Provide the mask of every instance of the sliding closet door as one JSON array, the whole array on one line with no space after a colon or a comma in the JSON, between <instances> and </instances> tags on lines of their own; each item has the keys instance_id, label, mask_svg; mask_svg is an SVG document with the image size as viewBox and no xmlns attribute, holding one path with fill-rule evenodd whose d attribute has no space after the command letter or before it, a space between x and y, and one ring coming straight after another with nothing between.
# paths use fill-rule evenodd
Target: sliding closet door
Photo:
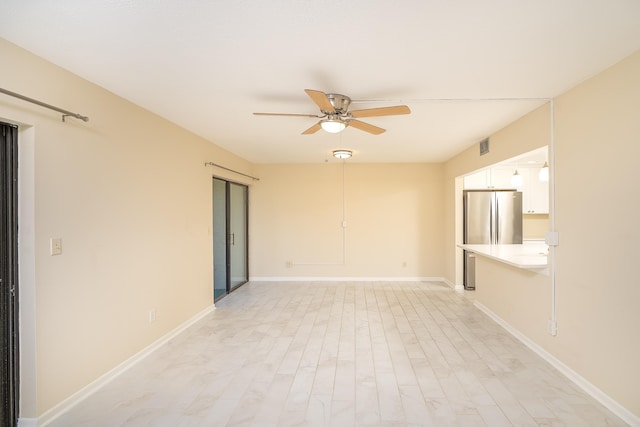
<instances>
[{"instance_id":1,"label":"sliding closet door","mask_svg":"<svg viewBox=\"0 0 640 427\"><path fill-rule=\"evenodd\" d=\"M227 201L226 181L215 178L213 180L213 235L214 257L214 301L227 294L227 231Z\"/></svg>"},{"instance_id":2,"label":"sliding closet door","mask_svg":"<svg viewBox=\"0 0 640 427\"><path fill-rule=\"evenodd\" d=\"M230 266L230 290L232 290L248 281L247 254L247 187L239 184L230 183L229 188L229 204Z\"/></svg>"},{"instance_id":3,"label":"sliding closet door","mask_svg":"<svg viewBox=\"0 0 640 427\"><path fill-rule=\"evenodd\" d=\"M248 281L248 194L247 186L230 182L219 178L213 178L213 228L214 264L214 301L220 298Z\"/></svg>"},{"instance_id":4,"label":"sliding closet door","mask_svg":"<svg viewBox=\"0 0 640 427\"><path fill-rule=\"evenodd\" d=\"M17 189L18 153L17 128L0 122L0 426L16 426L18 415L19 376L18 329L18 203Z\"/></svg>"}]
</instances>

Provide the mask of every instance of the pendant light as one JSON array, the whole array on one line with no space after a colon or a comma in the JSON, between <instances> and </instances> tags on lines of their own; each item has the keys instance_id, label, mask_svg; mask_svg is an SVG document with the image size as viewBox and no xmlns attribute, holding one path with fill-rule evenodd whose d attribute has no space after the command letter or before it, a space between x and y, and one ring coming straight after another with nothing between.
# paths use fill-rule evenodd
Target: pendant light
<instances>
[{"instance_id":1,"label":"pendant light","mask_svg":"<svg viewBox=\"0 0 640 427\"><path fill-rule=\"evenodd\" d=\"M517 169L516 169L514 174L512 175L511 180L511 185L517 188L522 186L523 184L523 179L522 175L520 175Z\"/></svg>"},{"instance_id":2,"label":"pendant light","mask_svg":"<svg viewBox=\"0 0 640 427\"><path fill-rule=\"evenodd\" d=\"M547 161L545 161L543 166L540 170L538 176L540 181L547 182L549 181L549 167Z\"/></svg>"}]
</instances>

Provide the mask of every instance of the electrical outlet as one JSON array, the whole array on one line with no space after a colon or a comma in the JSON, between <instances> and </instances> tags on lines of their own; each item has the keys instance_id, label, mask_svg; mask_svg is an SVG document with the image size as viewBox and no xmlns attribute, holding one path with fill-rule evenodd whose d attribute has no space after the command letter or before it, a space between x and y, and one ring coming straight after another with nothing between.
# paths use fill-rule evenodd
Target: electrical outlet
<instances>
[{"instance_id":1,"label":"electrical outlet","mask_svg":"<svg viewBox=\"0 0 640 427\"><path fill-rule=\"evenodd\" d=\"M293 262L291 261L286 261L286 268L292 268L293 266Z\"/></svg>"},{"instance_id":2,"label":"electrical outlet","mask_svg":"<svg viewBox=\"0 0 640 427\"><path fill-rule=\"evenodd\" d=\"M402 262L402 267L405 268L407 267L407 262L405 261Z\"/></svg>"},{"instance_id":3,"label":"electrical outlet","mask_svg":"<svg viewBox=\"0 0 640 427\"><path fill-rule=\"evenodd\" d=\"M156 319L156 310L157 309L153 308L149 310L149 323L151 323L155 321Z\"/></svg>"}]
</instances>

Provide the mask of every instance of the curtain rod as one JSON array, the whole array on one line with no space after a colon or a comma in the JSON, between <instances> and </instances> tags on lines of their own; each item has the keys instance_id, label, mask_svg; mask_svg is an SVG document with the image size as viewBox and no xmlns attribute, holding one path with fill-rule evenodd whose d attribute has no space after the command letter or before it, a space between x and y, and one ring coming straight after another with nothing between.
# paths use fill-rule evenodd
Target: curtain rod
<instances>
[{"instance_id":1,"label":"curtain rod","mask_svg":"<svg viewBox=\"0 0 640 427\"><path fill-rule=\"evenodd\" d=\"M260 179L244 173L228 168L212 162L205 162L205 167L210 165L211 166L217 167L237 174L250 178L254 180L259 181Z\"/></svg>"},{"instance_id":2,"label":"curtain rod","mask_svg":"<svg viewBox=\"0 0 640 427\"><path fill-rule=\"evenodd\" d=\"M62 109L40 101L10 91L2 88L0 88L0 92L10 96L15 97L28 102L62 113L62 121L64 122L66 117L72 117L86 122L90 121L88 117Z\"/></svg>"}]
</instances>

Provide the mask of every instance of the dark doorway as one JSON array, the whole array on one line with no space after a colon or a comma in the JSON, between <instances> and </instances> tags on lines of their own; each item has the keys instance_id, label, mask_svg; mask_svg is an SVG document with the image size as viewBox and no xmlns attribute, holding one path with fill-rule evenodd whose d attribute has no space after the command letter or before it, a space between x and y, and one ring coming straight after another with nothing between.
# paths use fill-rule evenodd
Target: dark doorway
<instances>
[{"instance_id":1,"label":"dark doorway","mask_svg":"<svg viewBox=\"0 0 640 427\"><path fill-rule=\"evenodd\" d=\"M15 426L17 422L19 409L18 398L19 394L18 341L18 197L17 193L18 161L18 128L12 125L0 123L0 284L0 359L3 363L0 367L0 426Z\"/></svg>"}]
</instances>

